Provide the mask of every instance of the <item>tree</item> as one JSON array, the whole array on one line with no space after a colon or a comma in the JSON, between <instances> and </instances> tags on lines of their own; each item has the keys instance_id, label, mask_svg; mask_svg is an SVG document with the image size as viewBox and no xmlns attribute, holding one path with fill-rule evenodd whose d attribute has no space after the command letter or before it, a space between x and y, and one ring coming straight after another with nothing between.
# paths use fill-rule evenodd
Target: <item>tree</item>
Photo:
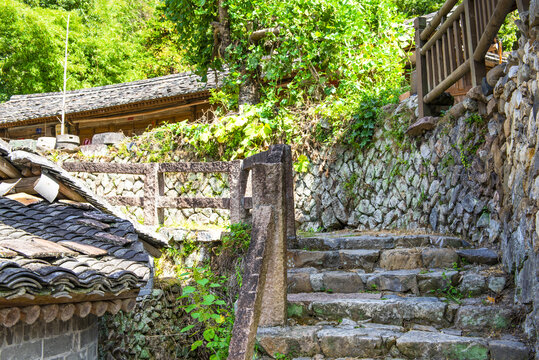
<instances>
[{"instance_id":1,"label":"tree","mask_svg":"<svg viewBox=\"0 0 539 360\"><path fill-rule=\"evenodd\" d=\"M166 15L176 24L180 44L184 47L186 59L189 63L196 66L201 75L205 75L209 69L221 69L226 66L231 72L229 84L238 85L239 103L255 103L260 95L265 96L268 91L272 93L285 80L293 79L287 88L298 96L322 97L343 77L343 73L363 71L358 49L379 52L382 48L387 55L394 56L399 53L399 49L389 49L385 46L397 38L399 30L394 26L395 7L391 2L384 0L294 0L287 1L274 0L165 0ZM371 77L377 78L376 69L369 68ZM401 66L394 60L389 62ZM262 83L270 86L261 87Z\"/></svg>"}]
</instances>

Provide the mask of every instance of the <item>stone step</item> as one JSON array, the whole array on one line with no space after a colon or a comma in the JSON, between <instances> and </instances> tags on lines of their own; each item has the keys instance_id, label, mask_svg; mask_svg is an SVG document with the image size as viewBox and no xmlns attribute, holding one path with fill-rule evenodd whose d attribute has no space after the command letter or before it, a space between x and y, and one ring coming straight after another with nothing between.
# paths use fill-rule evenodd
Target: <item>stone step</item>
<instances>
[{"instance_id":1,"label":"stone step","mask_svg":"<svg viewBox=\"0 0 539 360\"><path fill-rule=\"evenodd\" d=\"M523 360L529 357L529 349L524 343L516 341L453 335L435 330L423 331L413 330L409 331L397 326L382 326L374 324L359 324L346 320L341 325L297 326L258 328L257 339L261 349L270 356L282 355L293 356L298 360L317 359L365 359L369 358L400 359L438 359L499 360L506 359Z\"/></svg>"},{"instance_id":2,"label":"stone step","mask_svg":"<svg viewBox=\"0 0 539 360\"><path fill-rule=\"evenodd\" d=\"M354 321L370 321L374 323L402 326L409 328L415 325L428 325L438 328L449 327L477 334L487 333L492 330L497 331L508 330L514 325L521 310L509 304L489 305L483 305L482 299L476 298L462 299L460 304L435 297L426 297L387 295L382 295L378 293L301 293L288 295L288 314L289 318L299 324L315 324L321 321L339 321L345 317Z\"/></svg>"},{"instance_id":3,"label":"stone step","mask_svg":"<svg viewBox=\"0 0 539 360\"><path fill-rule=\"evenodd\" d=\"M458 271L448 270L431 270L427 271L415 270L378 270L367 274L362 270L318 270L314 268L296 268L288 271L288 293L322 292L351 293L370 291L383 291L419 294L429 294L446 289L450 286L458 286L460 278Z\"/></svg>"},{"instance_id":4,"label":"stone step","mask_svg":"<svg viewBox=\"0 0 539 360\"><path fill-rule=\"evenodd\" d=\"M288 293L326 292L345 293L353 293L369 291L377 291L442 296L452 291L463 297L474 296L485 294L495 296L504 290L506 283L506 276L498 270L489 268L484 271L472 270L468 271L447 269L411 270L376 270L367 273L362 269L340 270L328 270L312 268L293 268L288 270Z\"/></svg>"},{"instance_id":5,"label":"stone step","mask_svg":"<svg viewBox=\"0 0 539 360\"><path fill-rule=\"evenodd\" d=\"M300 250L296 249L288 250L288 268L309 267L324 269L360 269L368 272L372 272L374 268L380 268L388 270L442 268L452 268L460 265L461 263L468 264L468 260L463 261L458 251L450 248L395 248L397 249L379 250L358 249L350 250L332 250L322 251ZM482 249L468 249L466 253L469 259L477 261L486 261L482 264L493 264L493 257L481 256L477 255L469 250L478 250L482 252ZM497 263L497 254L492 252L495 257ZM484 249L487 254L492 251Z\"/></svg>"},{"instance_id":6,"label":"stone step","mask_svg":"<svg viewBox=\"0 0 539 360\"><path fill-rule=\"evenodd\" d=\"M298 237L288 242L288 249L325 250L339 250L362 249L375 250L390 249L402 247L424 247L429 246L441 248L456 248L467 247L469 244L457 237L441 235L418 234L408 235L403 235L387 233L375 234L364 234L356 232L335 232L331 233L323 233L310 236Z\"/></svg>"}]
</instances>

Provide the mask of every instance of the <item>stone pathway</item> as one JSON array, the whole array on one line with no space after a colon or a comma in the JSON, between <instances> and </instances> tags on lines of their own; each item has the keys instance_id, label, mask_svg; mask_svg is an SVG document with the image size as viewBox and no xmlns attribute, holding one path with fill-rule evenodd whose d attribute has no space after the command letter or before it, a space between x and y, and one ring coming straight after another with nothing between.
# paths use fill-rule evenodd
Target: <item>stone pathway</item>
<instances>
[{"instance_id":1,"label":"stone pathway","mask_svg":"<svg viewBox=\"0 0 539 360\"><path fill-rule=\"evenodd\" d=\"M260 351L276 358L317 359L403 359L522 360L531 358L529 347L521 341L519 316L524 310L513 305L513 293L506 276L498 263L498 254L490 249L469 249L469 244L457 237L434 235L363 234L338 232L300 238L289 244L288 261L288 326L259 328L257 338Z\"/></svg>"}]
</instances>

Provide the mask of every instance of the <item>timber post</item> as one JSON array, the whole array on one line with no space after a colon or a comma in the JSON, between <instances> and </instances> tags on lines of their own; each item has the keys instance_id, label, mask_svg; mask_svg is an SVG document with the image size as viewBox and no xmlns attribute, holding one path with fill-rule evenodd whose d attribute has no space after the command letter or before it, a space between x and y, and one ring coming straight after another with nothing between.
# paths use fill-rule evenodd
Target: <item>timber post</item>
<instances>
[{"instance_id":1,"label":"timber post","mask_svg":"<svg viewBox=\"0 0 539 360\"><path fill-rule=\"evenodd\" d=\"M419 17L414 20L416 51L416 75L417 87L418 103L419 117L428 116L432 114L430 108L424 101L424 97L428 94L429 90L428 88L427 71L426 56L421 54L421 49L426 42L421 39L421 34L426 27L426 19L423 17Z\"/></svg>"}]
</instances>

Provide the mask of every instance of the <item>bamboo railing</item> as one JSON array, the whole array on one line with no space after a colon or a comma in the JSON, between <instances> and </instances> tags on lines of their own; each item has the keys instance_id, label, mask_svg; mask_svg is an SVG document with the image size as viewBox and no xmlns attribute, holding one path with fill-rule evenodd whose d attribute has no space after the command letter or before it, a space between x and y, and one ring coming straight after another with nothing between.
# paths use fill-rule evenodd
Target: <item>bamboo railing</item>
<instances>
[{"instance_id":1,"label":"bamboo railing","mask_svg":"<svg viewBox=\"0 0 539 360\"><path fill-rule=\"evenodd\" d=\"M488 51L507 15L518 7L524 9L528 6L521 0L465 0L458 6L458 0L447 0L428 25L424 17L419 17L415 19L416 63L417 75L416 77L420 117L432 115L432 111L428 104L433 104L438 97L450 87L471 71L472 86L478 86L486 74L485 65L485 56Z\"/></svg>"}]
</instances>

